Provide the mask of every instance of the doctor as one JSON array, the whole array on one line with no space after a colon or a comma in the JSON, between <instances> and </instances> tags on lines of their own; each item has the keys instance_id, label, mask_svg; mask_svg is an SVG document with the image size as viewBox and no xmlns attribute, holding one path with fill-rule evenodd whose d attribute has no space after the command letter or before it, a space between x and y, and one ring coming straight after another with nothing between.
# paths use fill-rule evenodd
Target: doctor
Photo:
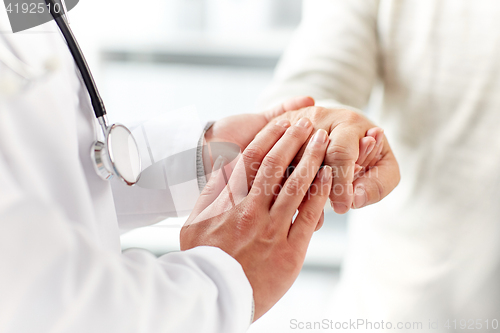
<instances>
[{"instance_id":1,"label":"doctor","mask_svg":"<svg viewBox=\"0 0 500 333\"><path fill-rule=\"evenodd\" d=\"M314 125L326 119L292 118L303 113L321 116L321 110L307 109L290 114L291 119L271 120L287 111L312 106L310 98L295 99L265 114L226 119L218 123L205 135L186 119L179 118L148 127L149 135L171 139L155 143L163 148L163 156L169 156L180 150L194 150L192 160L200 164L197 149L200 136L206 137L208 141L232 141L246 149L234 170L250 170L247 175L253 184L247 196L239 198L237 207L224 209L231 197L224 185L225 158L218 158L213 174L201 197L184 195L173 199L170 191L146 189L103 180L89 155L89 149L102 135L84 79L54 21L18 34L8 33L7 19L3 10L0 22L0 50L5 56L0 64L0 252L0 332L193 332L234 333L246 331L250 323L268 310L290 287L300 270L310 238L316 228L332 186L332 171L329 166L318 171L327 154L335 151L325 130L316 130ZM153 223L175 214L177 205L194 208L188 223L182 230L181 241L182 251L157 258L147 252L136 250L120 253L119 228L127 229ZM364 118L351 117L341 123L345 132L349 121L356 121L349 129L356 146L372 124ZM305 152L294 173L277 196L265 189L280 186L284 171L304 146ZM379 162L397 166L386 140ZM168 173L173 174L191 166L172 166ZM311 183L320 190L305 196ZM298 208L300 212L293 226L289 223ZM394 182L382 182L389 190L395 186ZM187 183L184 193L193 192ZM345 110L339 115L346 118L349 111ZM256 169L247 166L262 165Z\"/></svg>"}]
</instances>

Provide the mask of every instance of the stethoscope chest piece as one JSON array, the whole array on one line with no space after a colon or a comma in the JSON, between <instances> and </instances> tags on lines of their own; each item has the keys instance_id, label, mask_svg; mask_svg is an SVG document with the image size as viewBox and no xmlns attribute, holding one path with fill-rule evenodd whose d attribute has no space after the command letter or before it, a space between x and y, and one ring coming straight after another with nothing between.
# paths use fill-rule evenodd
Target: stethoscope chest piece
<instances>
[{"instance_id":1,"label":"stethoscope chest piece","mask_svg":"<svg viewBox=\"0 0 500 333\"><path fill-rule=\"evenodd\" d=\"M104 142L100 141L95 142L91 150L91 154L97 174L104 180L108 180L116 176L130 186L137 183L141 174L141 161L138 146L131 132L124 126L119 124L115 124L105 129L105 138Z\"/></svg>"},{"instance_id":2,"label":"stethoscope chest piece","mask_svg":"<svg viewBox=\"0 0 500 333\"><path fill-rule=\"evenodd\" d=\"M71 53L80 72L85 85L88 90L94 112L104 135L104 140L94 142L91 151L91 157L98 175L104 180L108 180L116 176L122 180L127 185L131 186L137 183L141 174L141 161L138 146L131 132L124 126L120 124L115 124L108 126L104 104L95 84L93 77L77 42L70 28L66 19L66 10L63 2L64 11L61 11L54 0L45 0L48 9L55 21L65 39Z\"/></svg>"}]
</instances>

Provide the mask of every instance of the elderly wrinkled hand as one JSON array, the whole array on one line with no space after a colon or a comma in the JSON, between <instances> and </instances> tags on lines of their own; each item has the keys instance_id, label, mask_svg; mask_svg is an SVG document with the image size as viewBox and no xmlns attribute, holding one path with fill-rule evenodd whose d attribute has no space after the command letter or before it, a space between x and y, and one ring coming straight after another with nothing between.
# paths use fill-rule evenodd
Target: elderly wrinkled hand
<instances>
[{"instance_id":1,"label":"elderly wrinkled hand","mask_svg":"<svg viewBox=\"0 0 500 333\"><path fill-rule=\"evenodd\" d=\"M329 133L330 141L325 158L324 163L332 167L333 171L333 184L330 196L332 206L337 213L342 214L348 212L350 208L360 208L378 202L388 195L398 184L400 180L399 166L384 133L363 115L351 110L339 108L331 109L313 106L294 111L289 111L275 118L276 121L283 120L288 120L293 124L303 117L308 117L312 122L315 130L324 129ZM295 159L295 163L301 159L305 145ZM373 141L367 144L369 136L375 138L376 142L373 147Z\"/></svg>"}]
</instances>

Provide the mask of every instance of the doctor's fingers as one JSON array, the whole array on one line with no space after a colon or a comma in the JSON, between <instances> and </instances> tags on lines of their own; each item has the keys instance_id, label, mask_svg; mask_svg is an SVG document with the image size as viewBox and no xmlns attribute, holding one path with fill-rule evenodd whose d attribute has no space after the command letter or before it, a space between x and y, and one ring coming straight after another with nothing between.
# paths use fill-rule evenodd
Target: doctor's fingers
<instances>
[{"instance_id":1,"label":"doctor's fingers","mask_svg":"<svg viewBox=\"0 0 500 333\"><path fill-rule=\"evenodd\" d=\"M290 229L288 236L288 240L290 245L295 247L301 253L305 256L306 251L312 236L314 232L320 228L323 223L324 218L323 211L325 204L328 199L332 184L332 170L330 166L325 166L319 172L311 187L311 191L308 194L308 196L299 208L299 212L295 220ZM317 187L317 192L312 190Z\"/></svg>"},{"instance_id":2,"label":"doctor's fingers","mask_svg":"<svg viewBox=\"0 0 500 333\"><path fill-rule=\"evenodd\" d=\"M352 207L356 209L378 202L387 196L398 184L400 180L400 172L398 164L393 153L388 146L388 142L385 142L381 160L377 162L377 164L361 177L354 182L354 197Z\"/></svg>"},{"instance_id":3,"label":"doctor's fingers","mask_svg":"<svg viewBox=\"0 0 500 333\"><path fill-rule=\"evenodd\" d=\"M305 195L310 189L310 193L318 194L317 192L323 190L323 187L317 188L317 185L311 185L316 177L324 159L329 140L328 133L324 130L320 128L313 136L308 144L301 160L295 169L285 183L278 195L271 209L271 217L275 220L286 220L290 221L293 217L296 211L304 200ZM315 221L317 224L321 211ZM288 230L290 225L283 225Z\"/></svg>"},{"instance_id":4,"label":"doctor's fingers","mask_svg":"<svg viewBox=\"0 0 500 333\"><path fill-rule=\"evenodd\" d=\"M270 110L263 112L263 114L266 118L268 122L284 113L289 111L293 111L308 107L314 106L315 102L312 97L303 96L292 98Z\"/></svg>"},{"instance_id":5,"label":"doctor's fingers","mask_svg":"<svg viewBox=\"0 0 500 333\"><path fill-rule=\"evenodd\" d=\"M226 186L225 174L227 174L225 168L229 164L226 158L220 155L216 160L213 167L212 175L209 180L199 197L191 214L191 216L193 219L210 206L219 196L222 192Z\"/></svg>"},{"instance_id":6,"label":"doctor's fingers","mask_svg":"<svg viewBox=\"0 0 500 333\"><path fill-rule=\"evenodd\" d=\"M229 186L234 189L241 189L236 191L238 196L242 195L246 196L253 183L262 162L266 156L276 143L284 134L290 126L290 122L287 120L282 120L270 124L259 133L243 152L233 171L233 175L229 181ZM243 174L246 179L240 179ZM244 192L243 194L239 192Z\"/></svg>"},{"instance_id":7,"label":"doctor's fingers","mask_svg":"<svg viewBox=\"0 0 500 333\"><path fill-rule=\"evenodd\" d=\"M203 211L202 216L195 220L210 218L219 215L241 203L248 194L249 189L262 161L268 152L283 135L290 124L287 120L283 120L269 126L259 134L255 138L247 147L238 160L233 168L229 166L222 168L219 172L219 166L214 163L214 173L198 201L200 206L195 207L195 212L199 214ZM224 167L228 162L223 159ZM213 183L212 178L215 178Z\"/></svg>"},{"instance_id":8,"label":"doctor's fingers","mask_svg":"<svg viewBox=\"0 0 500 333\"><path fill-rule=\"evenodd\" d=\"M285 133L264 158L255 178L249 194L258 204L262 204L266 207L270 207L280 189L283 179L288 167L295 156L307 140L313 128L311 121L307 118L302 118L293 126L287 129Z\"/></svg>"},{"instance_id":9,"label":"doctor's fingers","mask_svg":"<svg viewBox=\"0 0 500 333\"><path fill-rule=\"evenodd\" d=\"M322 212L322 213L316 227L314 231L319 231L322 227L324 223L324 208Z\"/></svg>"}]
</instances>

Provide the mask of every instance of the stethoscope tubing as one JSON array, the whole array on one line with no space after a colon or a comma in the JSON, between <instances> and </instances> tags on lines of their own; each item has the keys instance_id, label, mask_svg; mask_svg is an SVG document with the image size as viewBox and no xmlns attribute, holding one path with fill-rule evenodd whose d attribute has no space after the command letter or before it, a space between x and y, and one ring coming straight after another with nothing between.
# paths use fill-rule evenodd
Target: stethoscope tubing
<instances>
[{"instance_id":1,"label":"stethoscope tubing","mask_svg":"<svg viewBox=\"0 0 500 333\"><path fill-rule=\"evenodd\" d=\"M82 78L90 96L95 115L98 119L106 115L106 110L103 102L89 67L76 39L73 34L72 31L61 14L56 12L55 1L53 0L45 0L47 7L59 28L65 39L72 55L82 76Z\"/></svg>"},{"instance_id":2,"label":"stethoscope tubing","mask_svg":"<svg viewBox=\"0 0 500 333\"><path fill-rule=\"evenodd\" d=\"M81 75L90 97L93 109L98 122L103 132L104 137L104 141L95 141L92 146L90 154L93 161L96 172L103 180L108 180L116 175L127 185L132 186L136 184L141 175L142 167L138 145L129 129L124 126L119 124L114 124L108 127L105 107L85 58L71 30L68 25L65 6L59 6L59 13L56 9L56 4L55 0L45 0L48 9L59 28L68 46ZM33 74L30 71L30 66L24 63L0 44L0 60L17 73L28 80L32 79ZM119 135L122 130L126 130L128 138L124 140L126 154L130 160L125 169L121 169L117 166L117 162L123 163L123 159L115 161L113 147L117 147L118 151L122 151L123 143L119 144L112 139L115 135ZM64 7L64 13L60 11L61 7ZM125 174L120 173L124 170ZM134 146L130 146L132 142ZM135 157L131 155L135 153Z\"/></svg>"}]
</instances>

